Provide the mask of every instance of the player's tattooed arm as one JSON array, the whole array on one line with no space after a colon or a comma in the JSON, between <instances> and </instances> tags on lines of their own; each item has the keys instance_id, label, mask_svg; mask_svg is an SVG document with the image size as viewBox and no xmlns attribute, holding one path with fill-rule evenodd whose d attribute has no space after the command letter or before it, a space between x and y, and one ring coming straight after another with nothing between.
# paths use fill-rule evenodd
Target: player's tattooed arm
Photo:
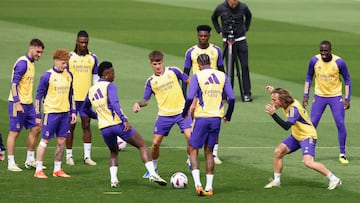
<instances>
[{"instance_id":1,"label":"player's tattooed arm","mask_svg":"<svg viewBox=\"0 0 360 203\"><path fill-rule=\"evenodd\" d=\"M143 99L139 101L134 103L133 108L133 112L138 113L140 111L141 107L144 107L148 105L149 101L150 100L147 100Z\"/></svg>"},{"instance_id":2,"label":"player's tattooed arm","mask_svg":"<svg viewBox=\"0 0 360 203\"><path fill-rule=\"evenodd\" d=\"M148 105L149 104L149 100L148 100L143 99L137 102L138 103L140 107L144 107Z\"/></svg>"}]
</instances>

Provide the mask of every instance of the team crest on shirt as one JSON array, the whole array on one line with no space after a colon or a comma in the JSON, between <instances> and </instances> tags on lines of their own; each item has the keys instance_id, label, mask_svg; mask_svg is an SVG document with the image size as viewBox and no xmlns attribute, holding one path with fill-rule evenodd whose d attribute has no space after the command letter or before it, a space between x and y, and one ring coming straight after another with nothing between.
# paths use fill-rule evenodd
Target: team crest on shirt
<instances>
[{"instance_id":1,"label":"team crest on shirt","mask_svg":"<svg viewBox=\"0 0 360 203\"><path fill-rule=\"evenodd\" d=\"M49 131L46 131L45 136L48 137L49 137L50 134Z\"/></svg>"}]
</instances>

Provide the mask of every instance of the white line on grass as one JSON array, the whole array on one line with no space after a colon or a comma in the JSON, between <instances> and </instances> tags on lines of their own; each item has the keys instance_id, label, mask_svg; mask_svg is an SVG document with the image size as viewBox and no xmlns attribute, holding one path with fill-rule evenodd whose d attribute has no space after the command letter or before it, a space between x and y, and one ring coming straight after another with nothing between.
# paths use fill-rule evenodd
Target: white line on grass
<instances>
[{"instance_id":1,"label":"white line on grass","mask_svg":"<svg viewBox=\"0 0 360 203\"><path fill-rule=\"evenodd\" d=\"M277 146L257 146L259 147L253 146L244 147L246 146L231 147L231 146L229 147L219 147L222 149L273 149ZM185 147L183 146L161 146L162 149L185 149ZM316 149L337 149L338 147L339 146L335 146L331 147L316 147ZM360 146L347 146L347 149L360 149ZM92 149L101 149L106 148L107 150L107 147L94 147L93 145ZM77 147L73 147L73 149L81 149L84 147L78 146ZM134 147L127 147L126 150L131 149L138 150ZM22 149L27 149L27 147L16 147ZM54 147L46 147L49 148L56 148Z\"/></svg>"}]
</instances>

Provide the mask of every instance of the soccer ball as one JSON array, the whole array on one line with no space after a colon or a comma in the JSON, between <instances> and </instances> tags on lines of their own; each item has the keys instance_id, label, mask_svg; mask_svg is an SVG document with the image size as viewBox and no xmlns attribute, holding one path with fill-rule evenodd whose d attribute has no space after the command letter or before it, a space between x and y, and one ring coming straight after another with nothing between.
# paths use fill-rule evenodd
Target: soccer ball
<instances>
[{"instance_id":1,"label":"soccer ball","mask_svg":"<svg viewBox=\"0 0 360 203\"><path fill-rule=\"evenodd\" d=\"M180 172L174 172L176 173L172 174L170 181L171 184L174 189L181 189L186 188L186 187L188 183L188 179L186 175L184 173Z\"/></svg>"},{"instance_id":2,"label":"soccer ball","mask_svg":"<svg viewBox=\"0 0 360 203\"><path fill-rule=\"evenodd\" d=\"M117 136L117 140L118 148L119 151L123 151L125 148L127 144L120 136Z\"/></svg>"}]
</instances>

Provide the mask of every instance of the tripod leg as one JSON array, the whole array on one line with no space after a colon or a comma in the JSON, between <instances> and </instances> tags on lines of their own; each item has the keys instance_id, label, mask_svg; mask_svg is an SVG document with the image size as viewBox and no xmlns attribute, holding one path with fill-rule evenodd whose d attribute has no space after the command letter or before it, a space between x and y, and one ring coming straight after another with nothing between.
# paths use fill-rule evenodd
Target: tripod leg
<instances>
[{"instance_id":1,"label":"tripod leg","mask_svg":"<svg viewBox=\"0 0 360 203\"><path fill-rule=\"evenodd\" d=\"M228 48L228 44L226 43L224 43L223 59L225 62L225 72L228 76L229 71L229 67L228 63L229 65L228 58L228 52L229 54Z\"/></svg>"},{"instance_id":2,"label":"tripod leg","mask_svg":"<svg viewBox=\"0 0 360 203\"><path fill-rule=\"evenodd\" d=\"M244 93L242 81L241 76L241 72L239 67L239 63L237 55L238 54L237 51L236 47L234 45L234 62L236 69L239 86L241 98L244 103Z\"/></svg>"},{"instance_id":3,"label":"tripod leg","mask_svg":"<svg viewBox=\"0 0 360 203\"><path fill-rule=\"evenodd\" d=\"M232 55L228 56L232 58L231 59L229 62L229 66L228 71L229 69L228 76L229 74L231 84L234 89L234 56Z\"/></svg>"},{"instance_id":4,"label":"tripod leg","mask_svg":"<svg viewBox=\"0 0 360 203\"><path fill-rule=\"evenodd\" d=\"M225 48L227 49L223 52L227 54L223 56L225 57L226 55L226 68L225 70L227 75L229 76L230 80L231 86L234 87L234 54L233 56L234 46L230 43L226 43Z\"/></svg>"}]
</instances>

